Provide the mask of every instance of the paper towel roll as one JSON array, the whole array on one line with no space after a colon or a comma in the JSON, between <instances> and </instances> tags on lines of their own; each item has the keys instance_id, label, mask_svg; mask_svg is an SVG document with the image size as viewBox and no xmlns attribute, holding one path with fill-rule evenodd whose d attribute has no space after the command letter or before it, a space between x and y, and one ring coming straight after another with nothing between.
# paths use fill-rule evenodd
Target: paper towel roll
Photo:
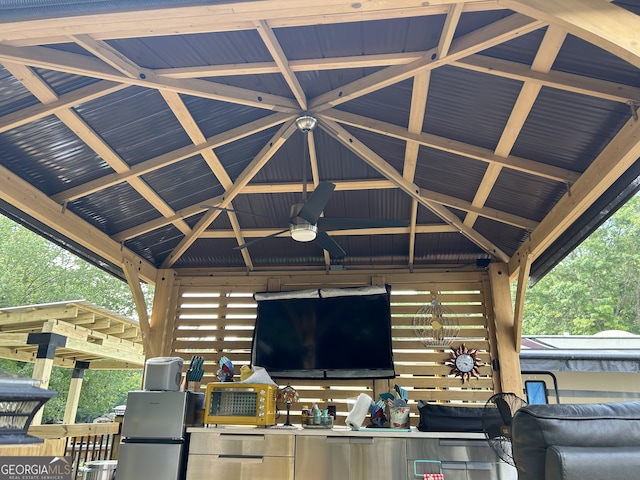
<instances>
[{"instance_id":1,"label":"paper towel roll","mask_svg":"<svg viewBox=\"0 0 640 480\"><path fill-rule=\"evenodd\" d=\"M370 406L373 401L371 397L366 394L362 393L358 397L351 411L346 418L345 422L347 426L357 430L361 427L366 417L369 412Z\"/></svg>"}]
</instances>

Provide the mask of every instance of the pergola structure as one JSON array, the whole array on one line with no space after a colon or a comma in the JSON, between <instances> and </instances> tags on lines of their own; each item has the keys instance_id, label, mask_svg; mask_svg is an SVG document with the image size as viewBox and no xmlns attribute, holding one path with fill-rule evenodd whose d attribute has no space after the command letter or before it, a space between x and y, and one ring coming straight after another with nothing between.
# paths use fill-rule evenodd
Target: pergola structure
<instances>
[{"instance_id":1,"label":"pergola structure","mask_svg":"<svg viewBox=\"0 0 640 480\"><path fill-rule=\"evenodd\" d=\"M474 315L478 346L490 360L486 373L487 390L521 391L518 357L524 296L530 277L536 281L638 189L640 170L640 9L635 1L581 0L325 0L121 0L73 3L53 0L44 5L11 3L0 7L0 211L128 281L135 297L146 355L203 353L211 365L226 351L236 362L247 362L247 334L223 335L219 331L251 327L250 320L238 319L229 299L257 291L389 283L419 292L396 313L398 353L413 341L402 322L435 294L446 292L460 315ZM299 242L290 233L302 226L294 205L307 200L315 205L309 222L319 229L315 241ZM421 370L439 377L415 379L415 388L447 388L440 369L447 352L435 352L432 366ZM139 282L156 285L152 310L145 302ZM318 123L310 132L296 125L307 116ZM255 305L234 305L250 319ZM509 281L517 281L516 300L512 302ZM410 354L406 364L428 357ZM371 219L393 220L392 224L374 224Z\"/></svg>"},{"instance_id":2,"label":"pergola structure","mask_svg":"<svg viewBox=\"0 0 640 480\"><path fill-rule=\"evenodd\" d=\"M34 363L33 379L40 381L41 388L48 388L52 366L72 368L73 372L63 422L65 424L74 424L76 415L84 371L88 369L114 370L119 369L143 369L144 355L138 323L126 317L86 301L74 301L22 306L0 309L0 358ZM42 417L41 409L33 420L34 425L39 424Z\"/></svg>"}]
</instances>

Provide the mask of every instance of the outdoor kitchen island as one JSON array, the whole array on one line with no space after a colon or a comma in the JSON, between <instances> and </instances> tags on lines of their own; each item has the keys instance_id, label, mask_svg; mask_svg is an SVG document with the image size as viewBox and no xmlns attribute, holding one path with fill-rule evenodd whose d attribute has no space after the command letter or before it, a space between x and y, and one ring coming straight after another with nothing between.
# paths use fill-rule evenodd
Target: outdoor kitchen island
<instances>
[{"instance_id":1,"label":"outdoor kitchen island","mask_svg":"<svg viewBox=\"0 0 640 480\"><path fill-rule=\"evenodd\" d=\"M205 478L215 478L241 480L257 479L272 480L398 480L423 478L423 473L438 472L441 465L445 480L514 480L518 477L515 468L499 460L482 433L437 432L421 432L413 428L409 431L389 429L363 429L355 431L345 427L334 427L330 429L291 429L223 426L189 428L190 441L186 480L201 480Z\"/></svg>"}]
</instances>

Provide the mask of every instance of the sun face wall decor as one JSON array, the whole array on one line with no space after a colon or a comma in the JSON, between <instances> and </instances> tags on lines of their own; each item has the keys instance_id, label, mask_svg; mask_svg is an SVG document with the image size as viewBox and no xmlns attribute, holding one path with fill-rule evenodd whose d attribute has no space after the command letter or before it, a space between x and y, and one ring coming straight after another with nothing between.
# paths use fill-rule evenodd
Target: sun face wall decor
<instances>
[{"instance_id":1,"label":"sun face wall decor","mask_svg":"<svg viewBox=\"0 0 640 480\"><path fill-rule=\"evenodd\" d=\"M470 380L471 376L479 378L479 368L485 364L477 358L477 350L473 349L468 349L463 342L457 349L452 349L451 357L444 363L451 367L450 375L460 376L463 383Z\"/></svg>"}]
</instances>

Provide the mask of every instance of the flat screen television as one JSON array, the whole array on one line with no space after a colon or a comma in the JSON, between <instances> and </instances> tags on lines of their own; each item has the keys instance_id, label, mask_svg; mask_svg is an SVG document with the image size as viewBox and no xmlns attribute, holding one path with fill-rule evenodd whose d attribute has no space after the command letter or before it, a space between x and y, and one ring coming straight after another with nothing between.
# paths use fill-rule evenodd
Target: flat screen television
<instances>
[{"instance_id":1,"label":"flat screen television","mask_svg":"<svg viewBox=\"0 0 640 480\"><path fill-rule=\"evenodd\" d=\"M264 367L273 378L319 379L364 378L391 378L395 376L391 336L390 285L377 287L308 290L294 292L260 293L255 295L257 302L257 315L252 343L251 364Z\"/></svg>"}]
</instances>

